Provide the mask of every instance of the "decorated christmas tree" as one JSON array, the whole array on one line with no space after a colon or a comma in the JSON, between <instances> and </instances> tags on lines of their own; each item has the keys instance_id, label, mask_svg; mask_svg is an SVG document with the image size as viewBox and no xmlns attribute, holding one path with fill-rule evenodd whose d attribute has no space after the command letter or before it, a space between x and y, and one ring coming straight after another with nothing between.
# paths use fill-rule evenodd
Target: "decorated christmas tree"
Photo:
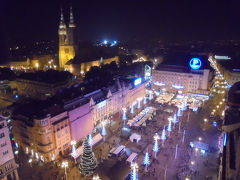
<instances>
[{"instance_id":1,"label":"decorated christmas tree","mask_svg":"<svg viewBox=\"0 0 240 180\"><path fill-rule=\"evenodd\" d=\"M168 132L172 131L172 125L170 120L167 128L167 131L170 131Z\"/></svg>"},{"instance_id":2,"label":"decorated christmas tree","mask_svg":"<svg viewBox=\"0 0 240 180\"><path fill-rule=\"evenodd\" d=\"M81 174L83 174L85 176L91 176L96 168L97 168L97 161L93 152L92 153L92 149L88 142L88 140L86 137L83 142L83 153L81 157L81 161L80 162L79 167Z\"/></svg>"},{"instance_id":3,"label":"decorated christmas tree","mask_svg":"<svg viewBox=\"0 0 240 180\"><path fill-rule=\"evenodd\" d=\"M148 152L146 152L144 158L143 163L145 166L145 171L147 171L147 168L150 164L149 156Z\"/></svg>"},{"instance_id":4,"label":"decorated christmas tree","mask_svg":"<svg viewBox=\"0 0 240 180\"><path fill-rule=\"evenodd\" d=\"M137 169L138 167L136 163L132 164L132 169L131 176L131 180L138 180L138 176Z\"/></svg>"},{"instance_id":5,"label":"decorated christmas tree","mask_svg":"<svg viewBox=\"0 0 240 180\"><path fill-rule=\"evenodd\" d=\"M161 136L161 140L166 140L166 133L165 126L164 126Z\"/></svg>"},{"instance_id":6,"label":"decorated christmas tree","mask_svg":"<svg viewBox=\"0 0 240 180\"><path fill-rule=\"evenodd\" d=\"M156 139L154 140L153 151L155 155L155 159L156 157L157 152L159 152L158 139Z\"/></svg>"}]
</instances>

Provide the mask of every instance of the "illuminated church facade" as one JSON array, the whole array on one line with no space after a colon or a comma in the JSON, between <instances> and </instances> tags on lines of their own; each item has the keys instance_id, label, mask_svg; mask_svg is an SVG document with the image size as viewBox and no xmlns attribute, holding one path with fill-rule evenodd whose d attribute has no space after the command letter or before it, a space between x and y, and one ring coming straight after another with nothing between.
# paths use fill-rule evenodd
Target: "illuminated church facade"
<instances>
[{"instance_id":1,"label":"illuminated church facade","mask_svg":"<svg viewBox=\"0 0 240 180\"><path fill-rule=\"evenodd\" d=\"M66 24L64 21L64 18L63 13L61 8L61 15L60 20L58 33L59 37L59 68L62 69L66 69L66 62L67 62L75 57L77 49L77 44L75 35L76 33L76 25L74 24L74 20L72 8L70 5L70 18L68 26Z\"/></svg>"}]
</instances>

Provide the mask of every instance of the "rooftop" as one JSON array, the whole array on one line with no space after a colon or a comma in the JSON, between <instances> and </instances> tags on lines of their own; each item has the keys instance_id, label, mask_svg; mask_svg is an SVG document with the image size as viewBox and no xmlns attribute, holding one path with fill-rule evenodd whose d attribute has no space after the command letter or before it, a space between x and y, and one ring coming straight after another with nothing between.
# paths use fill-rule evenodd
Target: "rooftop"
<instances>
[{"instance_id":1,"label":"rooftop","mask_svg":"<svg viewBox=\"0 0 240 180\"><path fill-rule=\"evenodd\" d=\"M240 107L240 82L236 82L230 89L228 93L228 104L232 106L236 106Z\"/></svg>"},{"instance_id":2,"label":"rooftop","mask_svg":"<svg viewBox=\"0 0 240 180\"><path fill-rule=\"evenodd\" d=\"M41 71L31 72L25 73L25 72L20 74L17 78L27 80L35 81L39 82L46 83L50 84L57 83L65 81L73 76L68 72L66 71L46 70L48 71Z\"/></svg>"},{"instance_id":3,"label":"rooftop","mask_svg":"<svg viewBox=\"0 0 240 180\"><path fill-rule=\"evenodd\" d=\"M239 72L240 74L240 61L235 59L230 59L232 60L217 61L218 63L228 70L234 72Z\"/></svg>"},{"instance_id":4,"label":"rooftop","mask_svg":"<svg viewBox=\"0 0 240 180\"><path fill-rule=\"evenodd\" d=\"M106 98L109 91L110 90L112 94L118 91L118 90L117 80L116 83L108 87L107 87L90 92L86 93L82 88L88 85L83 83L73 85L69 87L62 89L54 96L46 100L28 100L28 102L25 102L21 104L16 104L12 105L14 106L13 116L20 115L27 117L31 120L36 119L41 119L45 117L49 114L53 116L70 109L73 107L80 106L85 104L89 102L91 97L96 103L100 102ZM121 84L125 83L121 81Z\"/></svg>"},{"instance_id":5,"label":"rooftop","mask_svg":"<svg viewBox=\"0 0 240 180\"><path fill-rule=\"evenodd\" d=\"M168 54L164 57L164 61L160 64L165 65L174 65L189 68L190 70L189 63L189 62L191 59L196 57L200 59L202 63L202 65L200 69L209 69L210 67L209 61L208 60L208 56L206 55L201 54L197 53L181 52L179 52L175 51L177 52L172 52Z\"/></svg>"},{"instance_id":6,"label":"rooftop","mask_svg":"<svg viewBox=\"0 0 240 180\"><path fill-rule=\"evenodd\" d=\"M198 74L202 74L203 72L199 70L193 70L190 68L182 66L172 65L168 65L160 64L156 69L156 70L167 71L182 73L191 73Z\"/></svg>"}]
</instances>

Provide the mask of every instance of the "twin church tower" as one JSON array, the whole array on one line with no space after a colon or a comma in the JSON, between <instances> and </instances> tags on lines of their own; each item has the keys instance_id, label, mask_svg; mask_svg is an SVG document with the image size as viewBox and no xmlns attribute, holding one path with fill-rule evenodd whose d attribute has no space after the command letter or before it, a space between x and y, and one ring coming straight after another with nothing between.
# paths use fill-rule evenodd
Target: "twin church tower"
<instances>
[{"instance_id":1,"label":"twin church tower","mask_svg":"<svg viewBox=\"0 0 240 180\"><path fill-rule=\"evenodd\" d=\"M69 24L67 27L65 22L62 9L61 8L61 13L59 27L58 33L59 35L59 67L62 69L66 67L65 65L69 60L74 58L77 51L77 39L75 33L76 35L76 26L74 23L74 19L73 15L72 6L70 6L70 13Z\"/></svg>"}]
</instances>

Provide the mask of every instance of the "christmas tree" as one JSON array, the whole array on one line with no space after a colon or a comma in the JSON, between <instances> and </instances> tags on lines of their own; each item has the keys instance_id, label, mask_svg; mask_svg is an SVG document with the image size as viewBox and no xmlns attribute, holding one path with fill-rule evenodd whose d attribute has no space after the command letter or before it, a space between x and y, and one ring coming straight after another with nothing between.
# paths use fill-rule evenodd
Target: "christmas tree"
<instances>
[{"instance_id":1,"label":"christmas tree","mask_svg":"<svg viewBox=\"0 0 240 180\"><path fill-rule=\"evenodd\" d=\"M182 113L180 108L178 108L177 115L178 117L182 116Z\"/></svg>"},{"instance_id":2,"label":"christmas tree","mask_svg":"<svg viewBox=\"0 0 240 180\"><path fill-rule=\"evenodd\" d=\"M158 140L156 139L155 138L153 148L153 152L155 152L155 159L156 157L156 153L159 152Z\"/></svg>"},{"instance_id":3,"label":"christmas tree","mask_svg":"<svg viewBox=\"0 0 240 180\"><path fill-rule=\"evenodd\" d=\"M149 156L148 152L146 152L144 158L143 163L145 166L145 171L147 171L148 164L149 166L150 164Z\"/></svg>"},{"instance_id":4,"label":"christmas tree","mask_svg":"<svg viewBox=\"0 0 240 180\"><path fill-rule=\"evenodd\" d=\"M161 138L159 136L156 132L153 138L154 138L153 152L155 153L155 159L156 157L157 152L159 152L158 140Z\"/></svg>"},{"instance_id":5,"label":"christmas tree","mask_svg":"<svg viewBox=\"0 0 240 180\"><path fill-rule=\"evenodd\" d=\"M138 165L135 163L131 165L132 169L131 176L131 180L138 180L138 175L137 171Z\"/></svg>"},{"instance_id":6,"label":"christmas tree","mask_svg":"<svg viewBox=\"0 0 240 180\"><path fill-rule=\"evenodd\" d=\"M172 125L170 120L167 128L167 131L170 131L168 132L172 131Z\"/></svg>"},{"instance_id":7,"label":"christmas tree","mask_svg":"<svg viewBox=\"0 0 240 180\"><path fill-rule=\"evenodd\" d=\"M85 176L91 176L96 168L97 168L97 161L93 152L92 153L92 149L88 142L88 140L86 137L83 142L83 153L81 157L81 161L80 162L79 167L81 174L83 174Z\"/></svg>"}]
</instances>

